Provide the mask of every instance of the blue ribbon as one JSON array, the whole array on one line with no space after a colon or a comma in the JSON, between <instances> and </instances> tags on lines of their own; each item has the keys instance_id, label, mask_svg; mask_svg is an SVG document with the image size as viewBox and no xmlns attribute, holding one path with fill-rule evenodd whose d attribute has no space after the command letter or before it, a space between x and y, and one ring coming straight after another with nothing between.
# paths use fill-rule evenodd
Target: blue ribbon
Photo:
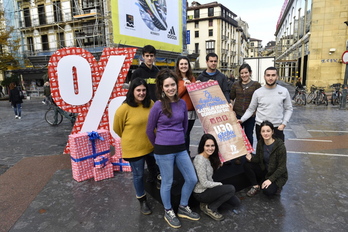
<instances>
[{"instance_id":1,"label":"blue ribbon","mask_svg":"<svg viewBox=\"0 0 348 232\"><path fill-rule=\"evenodd\" d=\"M101 161L96 161L98 162L94 161L94 166L98 165L102 165L102 168L105 167L107 162L108 162L108 158L104 157L103 156Z\"/></svg>"},{"instance_id":2,"label":"blue ribbon","mask_svg":"<svg viewBox=\"0 0 348 232\"><path fill-rule=\"evenodd\" d=\"M97 157L98 156L109 153L111 151L109 150L104 151L97 153L96 152L95 141L96 139L100 139L100 140L104 141L104 138L101 136L100 136L98 132L94 131L90 132L88 132L89 140L91 141L92 145L92 153L94 154L85 157L79 158L77 158L71 157L72 160L76 162L80 162L88 159L93 158L93 159Z\"/></svg>"},{"instance_id":3,"label":"blue ribbon","mask_svg":"<svg viewBox=\"0 0 348 232\"><path fill-rule=\"evenodd\" d=\"M118 163L112 162L112 165L115 166L117 165L120 166L120 171L122 172L123 171L122 166L130 166L130 164L128 163L122 163L122 159L119 159L119 162L121 163Z\"/></svg>"}]
</instances>

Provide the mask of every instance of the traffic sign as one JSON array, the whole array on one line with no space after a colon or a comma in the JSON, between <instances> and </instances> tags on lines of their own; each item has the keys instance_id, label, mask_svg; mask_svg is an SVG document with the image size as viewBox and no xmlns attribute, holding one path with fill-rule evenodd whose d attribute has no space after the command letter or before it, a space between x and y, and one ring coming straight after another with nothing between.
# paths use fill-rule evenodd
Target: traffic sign
<instances>
[{"instance_id":1,"label":"traffic sign","mask_svg":"<svg viewBox=\"0 0 348 232\"><path fill-rule=\"evenodd\" d=\"M348 64L348 51L345 51L342 55L342 61L344 64Z\"/></svg>"}]
</instances>

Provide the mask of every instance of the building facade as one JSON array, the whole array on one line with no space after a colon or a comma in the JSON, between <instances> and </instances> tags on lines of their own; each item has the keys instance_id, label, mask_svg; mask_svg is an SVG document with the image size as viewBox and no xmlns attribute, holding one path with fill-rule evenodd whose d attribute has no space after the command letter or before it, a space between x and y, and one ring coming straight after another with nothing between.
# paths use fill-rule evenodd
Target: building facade
<instances>
[{"instance_id":1,"label":"building facade","mask_svg":"<svg viewBox=\"0 0 348 232\"><path fill-rule=\"evenodd\" d=\"M262 48L262 40L260 40L255 38L251 38L249 39L248 56L250 58L254 57L258 57L262 56L262 52L261 54Z\"/></svg>"},{"instance_id":2,"label":"building facade","mask_svg":"<svg viewBox=\"0 0 348 232\"><path fill-rule=\"evenodd\" d=\"M280 75L285 81L294 82L297 77L301 77L303 84L307 86L315 85L322 87L328 87L334 83L343 83L345 67L341 59L343 52L347 50L348 30L348 25L345 23L348 19L348 1L332 0L285 0L276 28L276 46L275 50L276 56L276 62Z\"/></svg>"},{"instance_id":3,"label":"building facade","mask_svg":"<svg viewBox=\"0 0 348 232\"><path fill-rule=\"evenodd\" d=\"M199 73L206 69L206 55L211 52L213 52L217 54L219 58L219 63L218 67L220 71L227 75L233 74L236 75L239 62L238 55L238 38L239 32L237 32L238 27L238 23L236 19L237 15L223 5L216 2L205 4L201 4L195 1L187 8L187 28L190 38L190 42L187 46L188 52L199 54L199 56L195 65L195 72Z\"/></svg>"}]
</instances>

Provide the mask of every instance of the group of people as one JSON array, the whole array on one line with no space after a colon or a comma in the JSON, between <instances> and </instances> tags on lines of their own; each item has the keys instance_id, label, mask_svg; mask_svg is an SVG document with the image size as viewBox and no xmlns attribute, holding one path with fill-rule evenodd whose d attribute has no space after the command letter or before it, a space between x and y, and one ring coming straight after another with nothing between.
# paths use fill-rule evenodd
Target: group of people
<instances>
[{"instance_id":1,"label":"group of people","mask_svg":"<svg viewBox=\"0 0 348 232\"><path fill-rule=\"evenodd\" d=\"M216 140L212 134L204 134L199 142L198 153L192 162L189 149L190 141L190 133L197 116L185 86L198 81L217 80L228 102L234 102L233 109L245 129L248 138L253 144L253 129L255 122L260 134L255 155L246 153L245 173L253 186L246 195L253 196L262 188L267 195L278 194L287 180L286 159L286 150L283 142L284 136L279 138L291 115L292 109L287 90L276 84L277 76L276 69L272 68L265 71L266 87L261 87L259 83L251 80L251 69L249 65L243 64L240 69L240 80L232 84L232 89L228 88L226 76L217 70L218 56L213 53L206 55L207 69L195 79L188 58L181 55L176 61L175 72L168 69L159 70L154 64L156 49L150 45L143 47L142 56L144 61L132 75L128 92L124 103L117 109L114 119L113 129L121 138L123 158L129 162L132 168L134 185L136 196L140 203L140 210L144 215L153 213L147 202L144 181L144 170L146 161L150 177L161 177L160 193L164 209L164 218L171 227L178 228L182 225L179 218L199 220L201 215L192 211L188 204L190 196L193 195L200 203L200 210L215 220L223 220L224 216L217 211L224 202L237 207L240 203L240 199L234 195L236 191L233 185L222 184L213 180L213 173L223 165L219 158L219 148ZM174 170L175 164L185 180L182 187L179 208L174 211L171 201L171 190L174 179ZM285 108L284 118L280 118ZM284 108L279 112L280 106Z\"/></svg>"}]
</instances>

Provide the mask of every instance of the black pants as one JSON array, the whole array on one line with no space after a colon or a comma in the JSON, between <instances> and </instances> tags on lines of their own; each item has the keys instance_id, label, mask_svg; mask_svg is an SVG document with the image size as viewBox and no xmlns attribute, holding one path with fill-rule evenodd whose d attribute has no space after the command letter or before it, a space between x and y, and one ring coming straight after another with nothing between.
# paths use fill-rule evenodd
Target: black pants
<instances>
[{"instance_id":1,"label":"black pants","mask_svg":"<svg viewBox=\"0 0 348 232\"><path fill-rule=\"evenodd\" d=\"M274 133L275 137L282 139L283 143L285 138L284 134L284 131L278 130L278 127L274 127ZM256 129L255 127L257 140L258 142L261 138L261 126L256 124Z\"/></svg>"},{"instance_id":2,"label":"black pants","mask_svg":"<svg viewBox=\"0 0 348 232\"><path fill-rule=\"evenodd\" d=\"M266 181L265 180L265 177L267 173L267 170L262 170L259 164L256 163L246 162L244 164L244 170L246 175L250 182L251 182L252 186L257 185L261 186L262 182ZM270 186L266 189L262 189L262 190L264 194L269 196L273 195L277 192L278 188L279 187L275 184L277 183L272 182Z\"/></svg>"},{"instance_id":3,"label":"black pants","mask_svg":"<svg viewBox=\"0 0 348 232\"><path fill-rule=\"evenodd\" d=\"M203 203L207 203L212 211L217 211L218 207L220 207L225 202L230 204L234 206L238 204L239 200L235 195L235 189L233 185L229 185L227 184L225 185L220 185L213 188L210 188L201 193L193 193L193 195L198 201Z\"/></svg>"}]
</instances>

